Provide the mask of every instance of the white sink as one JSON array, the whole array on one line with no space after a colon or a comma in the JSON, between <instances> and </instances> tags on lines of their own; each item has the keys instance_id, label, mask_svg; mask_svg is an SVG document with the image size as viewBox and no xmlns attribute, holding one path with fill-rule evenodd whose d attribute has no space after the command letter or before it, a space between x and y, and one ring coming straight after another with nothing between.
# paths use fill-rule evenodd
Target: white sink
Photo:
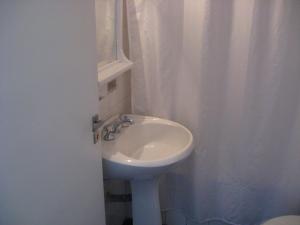
<instances>
[{"instance_id":1,"label":"white sink","mask_svg":"<svg viewBox=\"0 0 300 225\"><path fill-rule=\"evenodd\" d=\"M190 131L186 128L178 123L163 119L152 117L133 115L126 115L135 122L128 127L122 128L120 133L115 135L115 140L109 141L101 140L103 161L104 177L109 178L125 179L131 181L133 204L133 219L134 225L161 225L160 211L158 195L158 181L159 175L165 172L173 166L188 156L193 151L193 137ZM117 116L108 121L103 125L107 125L117 119Z\"/></svg>"}]
</instances>

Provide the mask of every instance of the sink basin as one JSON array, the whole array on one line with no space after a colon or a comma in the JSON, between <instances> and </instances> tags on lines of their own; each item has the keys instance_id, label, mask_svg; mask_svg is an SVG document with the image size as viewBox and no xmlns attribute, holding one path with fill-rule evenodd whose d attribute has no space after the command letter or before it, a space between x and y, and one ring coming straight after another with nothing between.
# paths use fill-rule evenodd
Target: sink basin
<instances>
[{"instance_id":1,"label":"sink basin","mask_svg":"<svg viewBox=\"0 0 300 225\"><path fill-rule=\"evenodd\" d=\"M178 123L160 118L136 115L125 115L135 122L128 127L121 129L120 133L116 134L115 139L111 141L101 141L103 162L104 177L112 179L123 179L130 180L131 184L133 204L133 219L134 225L161 225L161 220L158 193L158 187L159 175L167 171L184 159L193 151L193 137L190 131L186 128ZM104 125L110 124L119 117L116 116L107 121Z\"/></svg>"},{"instance_id":2,"label":"sink basin","mask_svg":"<svg viewBox=\"0 0 300 225\"><path fill-rule=\"evenodd\" d=\"M132 179L144 179L158 175L175 164L188 156L192 152L193 137L190 131L183 126L175 122L163 119L153 117L134 115L126 115L130 118L134 120L134 124L126 128L123 128L121 132L117 134L115 140L111 141L102 141L104 172L104 176L107 178ZM106 124L111 122L118 117L112 117Z\"/></svg>"}]
</instances>

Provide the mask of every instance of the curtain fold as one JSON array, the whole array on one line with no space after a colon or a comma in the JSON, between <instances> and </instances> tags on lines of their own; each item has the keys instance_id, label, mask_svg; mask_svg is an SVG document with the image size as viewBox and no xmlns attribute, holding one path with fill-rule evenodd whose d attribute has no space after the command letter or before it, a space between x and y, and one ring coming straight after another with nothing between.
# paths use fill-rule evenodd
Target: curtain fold
<instances>
[{"instance_id":1,"label":"curtain fold","mask_svg":"<svg viewBox=\"0 0 300 225\"><path fill-rule=\"evenodd\" d=\"M300 214L300 0L127 0L128 9L130 52L134 65L132 72L132 95L133 111L137 113L165 117L182 123L192 131L196 140L195 152L182 167L169 173L162 183L163 199L163 206L178 210L187 217L200 222L207 219L218 218L237 224L258 224L265 219L286 214Z\"/></svg>"}]
</instances>

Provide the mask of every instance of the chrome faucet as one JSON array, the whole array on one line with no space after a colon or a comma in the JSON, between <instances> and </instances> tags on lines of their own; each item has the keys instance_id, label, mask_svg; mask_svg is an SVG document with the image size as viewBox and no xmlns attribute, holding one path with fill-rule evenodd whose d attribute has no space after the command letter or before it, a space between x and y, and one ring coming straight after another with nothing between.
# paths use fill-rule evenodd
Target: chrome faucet
<instances>
[{"instance_id":1,"label":"chrome faucet","mask_svg":"<svg viewBox=\"0 0 300 225\"><path fill-rule=\"evenodd\" d=\"M118 119L117 119L111 123L105 126L104 127L102 131L102 136L105 141L110 141L115 140L115 134L120 133L121 129L121 128L125 127L129 127L130 125L135 124L134 123L133 119L130 119L127 115L123 115L121 114Z\"/></svg>"},{"instance_id":2,"label":"chrome faucet","mask_svg":"<svg viewBox=\"0 0 300 225\"><path fill-rule=\"evenodd\" d=\"M127 127L133 124L134 124L134 120L129 118L127 115L120 114L122 115L119 116L119 120L120 120L123 127Z\"/></svg>"},{"instance_id":3,"label":"chrome faucet","mask_svg":"<svg viewBox=\"0 0 300 225\"><path fill-rule=\"evenodd\" d=\"M116 140L115 139L115 135L114 135L115 133L113 129L112 130L112 126L105 126L102 131L102 134L103 140L108 141Z\"/></svg>"}]
</instances>

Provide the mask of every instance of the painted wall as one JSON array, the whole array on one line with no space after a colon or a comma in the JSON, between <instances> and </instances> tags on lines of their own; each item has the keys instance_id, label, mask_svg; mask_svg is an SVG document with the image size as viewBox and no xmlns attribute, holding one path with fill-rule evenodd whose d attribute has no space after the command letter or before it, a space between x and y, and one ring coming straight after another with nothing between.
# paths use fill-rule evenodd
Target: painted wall
<instances>
[{"instance_id":1,"label":"painted wall","mask_svg":"<svg viewBox=\"0 0 300 225\"><path fill-rule=\"evenodd\" d=\"M131 72L127 70L127 72L119 76L116 80L117 86L114 92L108 93L106 84L98 85L99 93L99 99L101 99L99 102L99 113L102 119L106 119L117 114L126 113L131 113ZM128 31L126 1L124 1L123 8L124 6L123 13L123 49L125 54L129 59L129 48Z\"/></svg>"},{"instance_id":2,"label":"painted wall","mask_svg":"<svg viewBox=\"0 0 300 225\"><path fill-rule=\"evenodd\" d=\"M91 123L91 116L98 111L97 100L96 37L93 0L63 0L59 1L47 0L29 0L23 1L0 0L0 7L0 225L104 225L104 205L101 158L101 153L97 146L92 144Z\"/></svg>"},{"instance_id":3,"label":"painted wall","mask_svg":"<svg viewBox=\"0 0 300 225\"><path fill-rule=\"evenodd\" d=\"M117 114L126 113L131 113L131 99L130 78L130 73L128 72L116 78L116 83L117 85L115 90L110 93L104 90L108 89L106 84L100 85L99 86L99 99L101 99L99 102L99 114L102 119L107 119ZM101 94L104 93L106 94Z\"/></svg>"},{"instance_id":4,"label":"painted wall","mask_svg":"<svg viewBox=\"0 0 300 225\"><path fill-rule=\"evenodd\" d=\"M117 114L127 113L131 113L131 75L130 70L124 74L120 75L116 80L117 85L115 90L111 93L107 93L107 88L106 84L99 85L98 88L100 101L99 102L99 114L102 119L107 119ZM118 225L122 224L125 218L131 217L131 203L129 202L125 203L121 202L111 202L106 198L105 206L106 210L106 219L107 225ZM118 194L127 194L131 192L129 182L125 182L121 180L104 180L104 187L105 193ZM124 0L123 37L123 44L124 52L127 57L129 56L128 33L127 25L126 2Z\"/></svg>"}]
</instances>

